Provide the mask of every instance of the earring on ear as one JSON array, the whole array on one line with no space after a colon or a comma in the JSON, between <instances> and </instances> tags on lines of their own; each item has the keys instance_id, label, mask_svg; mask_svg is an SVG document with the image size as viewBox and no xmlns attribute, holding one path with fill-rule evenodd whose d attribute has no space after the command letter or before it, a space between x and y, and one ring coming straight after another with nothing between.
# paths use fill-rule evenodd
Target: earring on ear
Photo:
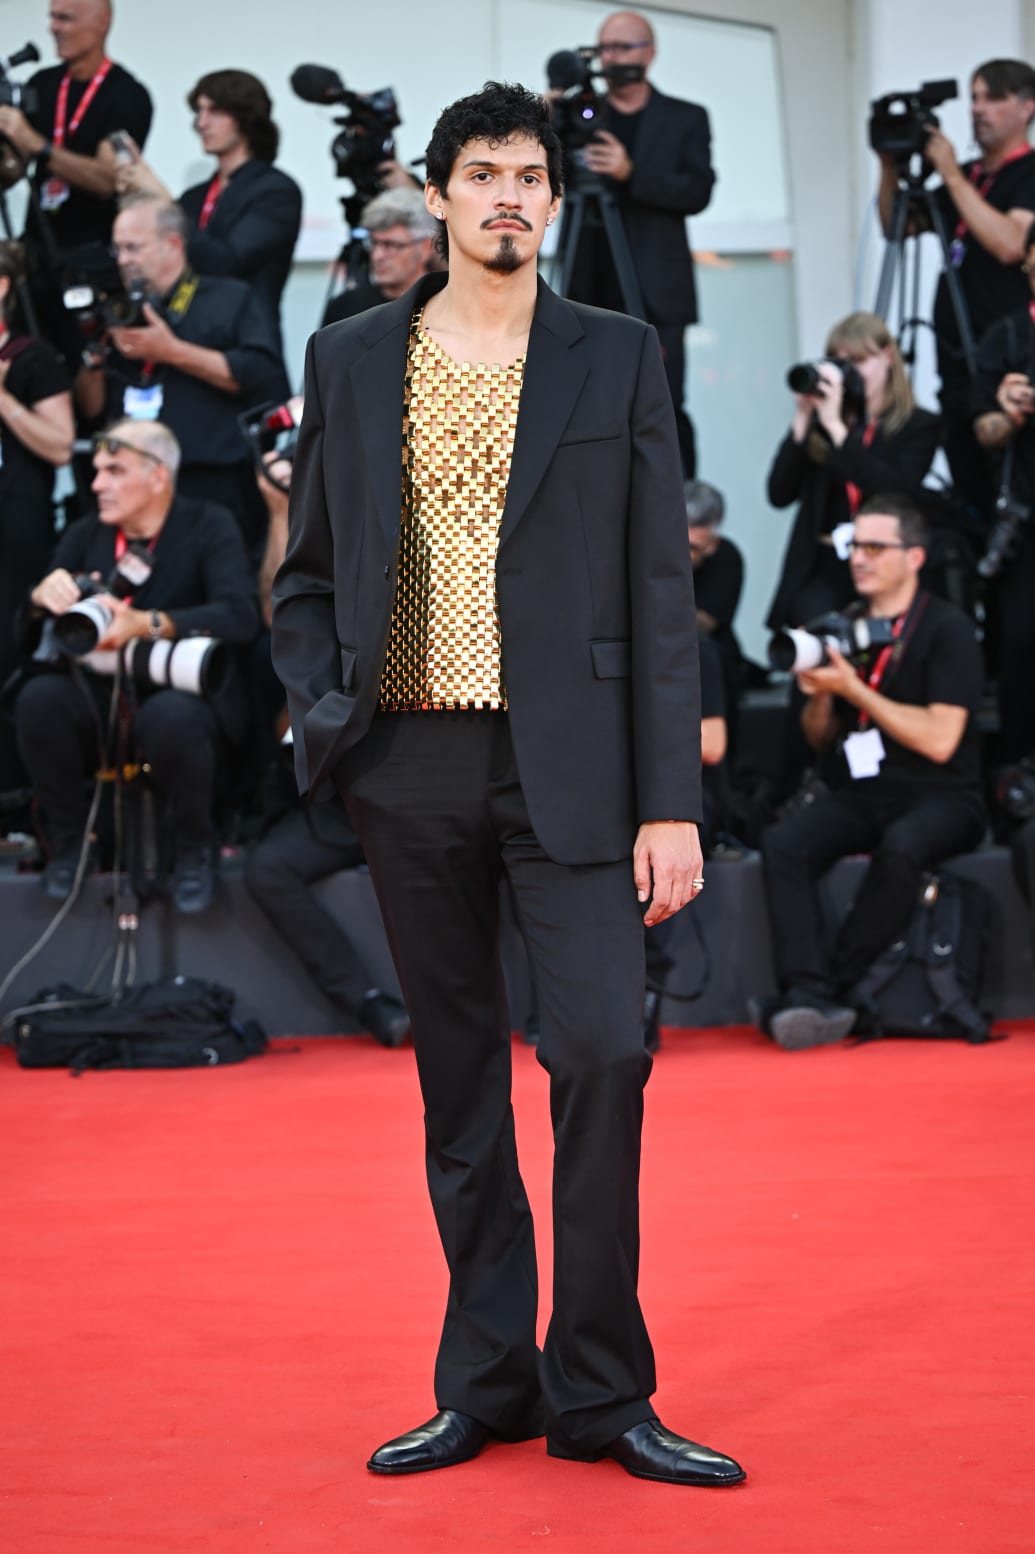
<instances>
[{"instance_id":1,"label":"earring on ear","mask_svg":"<svg viewBox=\"0 0 1035 1554\"><path fill-rule=\"evenodd\" d=\"M555 218L552 215L547 217L546 223L548 226L553 224Z\"/></svg>"},{"instance_id":2,"label":"earring on ear","mask_svg":"<svg viewBox=\"0 0 1035 1554\"><path fill-rule=\"evenodd\" d=\"M439 220L444 220L444 213L440 210L434 212L435 218Z\"/></svg>"}]
</instances>

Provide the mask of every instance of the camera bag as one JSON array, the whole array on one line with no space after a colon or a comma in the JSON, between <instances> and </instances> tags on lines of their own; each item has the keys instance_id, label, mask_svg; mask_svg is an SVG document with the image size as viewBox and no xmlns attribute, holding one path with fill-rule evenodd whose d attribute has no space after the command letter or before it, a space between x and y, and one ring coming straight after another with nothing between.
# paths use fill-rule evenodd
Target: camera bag
<instances>
[{"instance_id":1,"label":"camera bag","mask_svg":"<svg viewBox=\"0 0 1035 1554\"><path fill-rule=\"evenodd\" d=\"M68 1067L76 1074L91 1069L214 1066L240 1062L265 1050L268 1038L256 1022L237 1023L232 1019L235 994L221 985L191 977L177 976L129 987L116 996L91 996L64 983L42 991L33 1003L13 1012L14 1045L18 1063L25 1068Z\"/></svg>"},{"instance_id":2,"label":"camera bag","mask_svg":"<svg viewBox=\"0 0 1035 1554\"><path fill-rule=\"evenodd\" d=\"M991 1033L991 1022L979 1009L991 912L989 893L975 881L947 872L927 876L903 937L891 944L877 959L851 991L851 1000L860 1011L853 1036L861 1042L886 1036L955 1038L979 1045L1002 1037Z\"/></svg>"}]
</instances>

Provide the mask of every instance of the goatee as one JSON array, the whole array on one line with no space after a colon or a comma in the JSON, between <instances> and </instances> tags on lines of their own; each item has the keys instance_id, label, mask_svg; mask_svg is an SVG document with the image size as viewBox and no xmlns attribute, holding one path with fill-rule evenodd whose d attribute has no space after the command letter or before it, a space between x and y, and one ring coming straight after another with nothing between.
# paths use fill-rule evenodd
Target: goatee
<instances>
[{"instance_id":1,"label":"goatee","mask_svg":"<svg viewBox=\"0 0 1035 1554\"><path fill-rule=\"evenodd\" d=\"M514 242L512 234L508 233L502 234L499 247L494 256L486 261L484 266L487 270L497 273L505 274L512 273L521 267L522 261L520 254Z\"/></svg>"}]
</instances>

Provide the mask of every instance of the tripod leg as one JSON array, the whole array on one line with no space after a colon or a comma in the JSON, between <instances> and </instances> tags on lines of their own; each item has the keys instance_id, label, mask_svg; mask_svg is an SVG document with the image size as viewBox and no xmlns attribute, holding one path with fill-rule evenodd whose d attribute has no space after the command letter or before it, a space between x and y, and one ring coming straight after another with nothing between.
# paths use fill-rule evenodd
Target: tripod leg
<instances>
[{"instance_id":1,"label":"tripod leg","mask_svg":"<svg viewBox=\"0 0 1035 1554\"><path fill-rule=\"evenodd\" d=\"M924 199L933 229L938 237L949 294L959 334L960 341L969 376L973 378L976 372L976 346L967 306L956 267L952 261L952 255L946 227L934 193L925 189Z\"/></svg>"},{"instance_id":2,"label":"tripod leg","mask_svg":"<svg viewBox=\"0 0 1035 1554\"><path fill-rule=\"evenodd\" d=\"M909 192L900 188L896 193L892 212L891 229L887 239L873 312L886 320L891 301L896 270L902 261L910 201Z\"/></svg>"},{"instance_id":3,"label":"tripod leg","mask_svg":"<svg viewBox=\"0 0 1035 1554\"><path fill-rule=\"evenodd\" d=\"M612 194L608 191L602 191L597 197L605 231L620 289L626 314L646 321L646 314L642 294L629 249L626 234Z\"/></svg>"},{"instance_id":4,"label":"tripod leg","mask_svg":"<svg viewBox=\"0 0 1035 1554\"><path fill-rule=\"evenodd\" d=\"M557 250L554 260L555 272L558 265L560 277L557 289L561 295L567 297L569 293L584 216L584 198L580 191L575 191L565 199L562 211L562 218Z\"/></svg>"}]
</instances>

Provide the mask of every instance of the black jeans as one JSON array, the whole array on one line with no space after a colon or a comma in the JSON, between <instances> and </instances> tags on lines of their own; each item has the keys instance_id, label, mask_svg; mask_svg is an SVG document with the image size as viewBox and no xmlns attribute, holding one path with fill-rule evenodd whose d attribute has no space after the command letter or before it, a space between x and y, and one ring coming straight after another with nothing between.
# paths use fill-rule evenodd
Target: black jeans
<instances>
[{"instance_id":1,"label":"black jeans","mask_svg":"<svg viewBox=\"0 0 1035 1554\"><path fill-rule=\"evenodd\" d=\"M85 779L96 771L99 759L98 724L106 730L112 681L84 674L85 690L68 674L54 671L29 679L18 694L15 715L20 753L43 811L54 852L68 852L80 842L89 808ZM162 689L144 699L133 715L133 746L138 757L149 764L154 787L173 826L178 848L210 845L214 834L211 813L221 742L214 710L204 699L176 690Z\"/></svg>"},{"instance_id":2,"label":"black jeans","mask_svg":"<svg viewBox=\"0 0 1035 1554\"><path fill-rule=\"evenodd\" d=\"M887 946L903 931L912 913L923 874L946 859L977 846L983 834L986 819L980 796L969 791L872 793L856 785L831 794L768 828L760 841L776 974L782 993L792 986L828 996L849 989ZM863 851L873 854L857 895L829 952L817 881L840 858Z\"/></svg>"},{"instance_id":3,"label":"black jeans","mask_svg":"<svg viewBox=\"0 0 1035 1554\"><path fill-rule=\"evenodd\" d=\"M363 862L362 850L341 805L322 804L311 810L299 808L282 815L249 852L245 878L251 893L271 922L298 956L322 994L355 1017L366 994L373 988L365 965L342 928L310 889L314 883L338 871L355 868Z\"/></svg>"}]
</instances>

